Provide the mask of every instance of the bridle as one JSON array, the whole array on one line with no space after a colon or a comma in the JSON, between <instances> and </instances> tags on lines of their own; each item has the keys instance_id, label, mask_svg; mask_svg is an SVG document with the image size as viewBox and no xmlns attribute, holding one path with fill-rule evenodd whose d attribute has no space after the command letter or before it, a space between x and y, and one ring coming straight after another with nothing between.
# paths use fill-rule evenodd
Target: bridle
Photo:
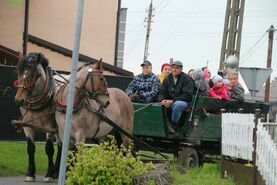
<instances>
[{"instance_id":1,"label":"bridle","mask_svg":"<svg viewBox=\"0 0 277 185\"><path fill-rule=\"evenodd\" d=\"M38 79L40 78L41 74L37 72L39 71L37 70L35 70L34 80L32 80L32 83L30 83L28 77L26 77L25 73L23 76L23 81L22 79L23 83L22 84L18 83L20 82L19 80L16 85L17 88L21 88L25 89L30 93L32 92ZM31 68L32 69L32 66L28 64L27 67ZM32 70L30 71L32 72Z\"/></svg>"},{"instance_id":2,"label":"bridle","mask_svg":"<svg viewBox=\"0 0 277 185\"><path fill-rule=\"evenodd\" d=\"M31 83L28 81L31 79L23 75L23 79L16 84L17 89L18 88L22 88L28 91L27 95L27 99L25 103L22 106L27 109L33 110L37 110L46 106L49 105L50 100L53 98L55 90L54 89L54 84L52 83L53 75L50 67L48 67L44 70L46 75L46 79L43 85L43 90L39 93L34 95L32 93L36 85L37 81L41 76L41 75L36 67L36 70L32 70L33 66L31 64L27 64L24 68L29 67L31 70L29 71L34 73ZM24 82L22 83L19 82Z\"/></svg>"},{"instance_id":3,"label":"bridle","mask_svg":"<svg viewBox=\"0 0 277 185\"><path fill-rule=\"evenodd\" d=\"M108 91L107 90L107 89L103 91L101 90L96 91L94 85L93 81L94 75L98 75L99 74L103 75L103 71L101 70L96 70L91 67L93 66L89 66L88 71L86 78L84 82L80 88L76 88L82 91L86 90L85 91L85 95L86 93L90 99L94 99L97 100L97 96L102 95L109 95ZM88 89L87 89L86 85L89 79L90 79L91 91ZM103 80L105 80L104 77Z\"/></svg>"}]
</instances>

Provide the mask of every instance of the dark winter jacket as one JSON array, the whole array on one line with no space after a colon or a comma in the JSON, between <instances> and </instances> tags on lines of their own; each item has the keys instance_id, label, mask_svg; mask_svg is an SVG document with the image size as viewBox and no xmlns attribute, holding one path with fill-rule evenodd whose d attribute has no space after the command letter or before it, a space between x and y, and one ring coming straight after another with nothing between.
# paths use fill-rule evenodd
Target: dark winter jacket
<instances>
[{"instance_id":1,"label":"dark winter jacket","mask_svg":"<svg viewBox=\"0 0 277 185\"><path fill-rule=\"evenodd\" d=\"M194 90L194 82L192 78L186 74L182 72L177 77L177 81L175 85L174 82L173 75L171 74L167 77L164 80L161 86L159 98L159 102L160 101L164 99L170 99L174 101L180 100L183 101L190 102L192 98Z\"/></svg>"},{"instance_id":2,"label":"dark winter jacket","mask_svg":"<svg viewBox=\"0 0 277 185\"><path fill-rule=\"evenodd\" d=\"M233 87L229 92L230 96L230 99L232 99L240 101L244 101L244 90L242 86L238 83L238 84Z\"/></svg>"}]
</instances>

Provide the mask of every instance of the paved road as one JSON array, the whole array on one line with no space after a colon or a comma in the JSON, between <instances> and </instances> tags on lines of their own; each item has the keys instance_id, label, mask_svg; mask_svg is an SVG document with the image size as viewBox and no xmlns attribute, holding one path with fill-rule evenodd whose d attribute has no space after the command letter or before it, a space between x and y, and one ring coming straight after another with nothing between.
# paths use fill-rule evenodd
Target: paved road
<instances>
[{"instance_id":1,"label":"paved road","mask_svg":"<svg viewBox=\"0 0 277 185\"><path fill-rule=\"evenodd\" d=\"M0 177L0 185L58 185L57 180L54 181L56 182L50 183L44 183L43 180L44 176L40 175L36 176L36 182L30 182L32 183L24 182L25 176L7 177Z\"/></svg>"}]
</instances>

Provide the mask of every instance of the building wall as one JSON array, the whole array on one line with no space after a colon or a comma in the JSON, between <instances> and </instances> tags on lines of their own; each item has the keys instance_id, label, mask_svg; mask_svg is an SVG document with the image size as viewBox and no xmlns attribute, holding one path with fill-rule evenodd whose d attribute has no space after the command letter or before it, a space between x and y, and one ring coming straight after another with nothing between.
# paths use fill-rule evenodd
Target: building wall
<instances>
[{"instance_id":1,"label":"building wall","mask_svg":"<svg viewBox=\"0 0 277 185\"><path fill-rule=\"evenodd\" d=\"M0 33L0 45L2 45L15 51L23 53L23 41L24 21L24 9L25 5L24 0L10 1L12 0L0 0Z\"/></svg>"},{"instance_id":2,"label":"building wall","mask_svg":"<svg viewBox=\"0 0 277 185\"><path fill-rule=\"evenodd\" d=\"M43 47L41 47L35 44L29 43L28 44L28 53L31 52L40 52L44 54L45 56L49 61L49 65L50 65L52 69L56 70L67 71L71 71L72 59L73 58L65 56L56 52L54 52L50 50ZM104 70L104 74L107 75L114 75L114 73ZM85 63L83 62L78 62L78 66L81 66Z\"/></svg>"},{"instance_id":3,"label":"building wall","mask_svg":"<svg viewBox=\"0 0 277 185\"><path fill-rule=\"evenodd\" d=\"M74 0L29 0L29 27L28 32L30 37L28 44L27 52L42 52L48 58L53 69L69 71L71 68L71 59L68 51L72 51L76 22L76 17L78 1ZM129 75L132 76L131 72L113 67L114 63L116 28L118 0L86 0L84 5L82 31L81 32L80 53L87 58L96 59L102 59L105 63L105 74ZM25 6L25 0L0 0L0 25L1 29L0 40L0 62L9 65L17 65L19 53L23 53L23 36L24 28ZM53 46L59 48L63 48L62 54L51 48ZM45 43L38 43L30 38L37 38ZM67 53L63 53L64 49ZM47 49L48 47L52 50Z\"/></svg>"},{"instance_id":4,"label":"building wall","mask_svg":"<svg viewBox=\"0 0 277 185\"><path fill-rule=\"evenodd\" d=\"M117 63L117 67L123 68L124 54L125 39L126 27L127 12L127 8L121 8L120 13L120 19L119 30L118 47L118 54Z\"/></svg>"},{"instance_id":5,"label":"building wall","mask_svg":"<svg viewBox=\"0 0 277 185\"><path fill-rule=\"evenodd\" d=\"M97 59L102 57L105 62L110 64L114 64L115 35L116 29L117 1L116 0L87 0L84 5L83 20L81 36L80 53L88 56ZM58 45L66 48L72 50L75 30L77 5L78 1L74 0L39 0L35 1L30 1L30 7L29 34L30 34Z\"/></svg>"}]
</instances>

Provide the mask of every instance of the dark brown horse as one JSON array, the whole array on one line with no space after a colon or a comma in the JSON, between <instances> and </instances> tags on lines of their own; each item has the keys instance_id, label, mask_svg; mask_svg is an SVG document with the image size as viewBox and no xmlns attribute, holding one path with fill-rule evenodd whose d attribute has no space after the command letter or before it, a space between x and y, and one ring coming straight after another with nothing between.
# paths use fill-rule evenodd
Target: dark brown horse
<instances>
[{"instance_id":1,"label":"dark brown horse","mask_svg":"<svg viewBox=\"0 0 277 185\"><path fill-rule=\"evenodd\" d=\"M17 66L18 79L17 88L17 92L15 98L16 103L20 105L20 109L22 116L22 123L27 122L31 125L42 130L52 129L57 130L57 127L55 119L55 106L53 102L53 98L55 94L55 84L52 73L51 69L48 65L48 61L43 54L39 53L31 53L21 60ZM57 176L59 169L60 158L61 152L61 142L57 140L58 146L58 150L55 165L53 161L54 149L53 145L54 133L46 133L46 141L45 150L48 157L48 169L44 179L47 182L52 181L55 176ZM27 150L29 159L28 166L28 170L25 181L35 181L35 161L34 157L35 151L35 141L34 141L36 130L32 127L23 127L26 136L27 142ZM59 139L57 136L56 139Z\"/></svg>"},{"instance_id":2,"label":"dark brown horse","mask_svg":"<svg viewBox=\"0 0 277 185\"><path fill-rule=\"evenodd\" d=\"M134 113L132 103L126 94L118 88L107 88L107 84L103 75L102 63L100 59L96 64L84 67L77 73L76 90L74 104L74 110L72 122L72 127L70 137L74 144L79 143L87 138L95 138L95 139L104 137L114 129L110 125L100 119L95 113L95 111L101 112L114 121L116 124L129 133L132 133L133 127L133 121ZM63 139L64 128L65 124L65 110L67 102L68 86L67 84L58 91L56 100L58 107L56 113L56 119L59 130L60 138ZM125 146L127 146L131 143L130 139L124 136L121 136L122 141Z\"/></svg>"}]
</instances>

